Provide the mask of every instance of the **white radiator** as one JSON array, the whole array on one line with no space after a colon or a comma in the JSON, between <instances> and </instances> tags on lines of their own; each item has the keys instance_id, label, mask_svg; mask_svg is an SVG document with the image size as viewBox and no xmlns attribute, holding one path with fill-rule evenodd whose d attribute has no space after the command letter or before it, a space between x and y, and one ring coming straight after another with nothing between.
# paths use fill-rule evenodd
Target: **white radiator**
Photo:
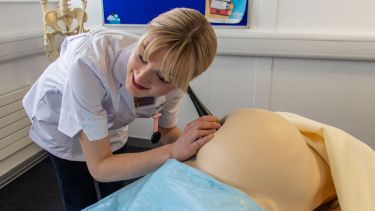
<instances>
[{"instance_id":1,"label":"white radiator","mask_svg":"<svg viewBox=\"0 0 375 211\"><path fill-rule=\"evenodd\" d=\"M43 158L45 157L44 151L36 145L32 143L28 136L30 127L30 122L22 106L22 99L30 87L24 87L20 89L0 96L0 188L4 186L21 174L30 168Z\"/></svg>"}]
</instances>

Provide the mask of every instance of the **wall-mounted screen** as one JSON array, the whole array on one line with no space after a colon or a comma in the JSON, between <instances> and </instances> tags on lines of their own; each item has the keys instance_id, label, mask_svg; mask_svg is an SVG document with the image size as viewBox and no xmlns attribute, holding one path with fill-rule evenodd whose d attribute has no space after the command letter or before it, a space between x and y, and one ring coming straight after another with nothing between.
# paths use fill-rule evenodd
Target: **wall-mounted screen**
<instances>
[{"instance_id":1,"label":"wall-mounted screen","mask_svg":"<svg viewBox=\"0 0 375 211\"><path fill-rule=\"evenodd\" d=\"M116 25L120 24L131 25L142 25L146 24L155 17L160 14L174 8L181 7L193 8L199 11L207 17L209 21L215 25L237 26L248 27L248 0L102 0L103 6L103 17L105 25Z\"/></svg>"}]
</instances>

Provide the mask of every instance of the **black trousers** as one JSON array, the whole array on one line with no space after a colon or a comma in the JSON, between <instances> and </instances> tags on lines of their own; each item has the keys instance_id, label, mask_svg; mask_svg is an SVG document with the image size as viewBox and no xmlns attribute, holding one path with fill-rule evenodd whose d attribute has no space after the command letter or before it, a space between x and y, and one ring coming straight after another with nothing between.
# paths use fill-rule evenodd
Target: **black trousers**
<instances>
[{"instance_id":1,"label":"black trousers","mask_svg":"<svg viewBox=\"0 0 375 211\"><path fill-rule=\"evenodd\" d=\"M120 188L124 187L124 181L116 182L107 182L109 183L96 182L89 172L86 162L73 161L65 160L48 153L53 166L56 173L61 196L65 210L72 211L81 210L95 203L102 198L106 197ZM126 145L115 152L115 154L122 153L126 152ZM99 191L97 192L97 188Z\"/></svg>"}]
</instances>

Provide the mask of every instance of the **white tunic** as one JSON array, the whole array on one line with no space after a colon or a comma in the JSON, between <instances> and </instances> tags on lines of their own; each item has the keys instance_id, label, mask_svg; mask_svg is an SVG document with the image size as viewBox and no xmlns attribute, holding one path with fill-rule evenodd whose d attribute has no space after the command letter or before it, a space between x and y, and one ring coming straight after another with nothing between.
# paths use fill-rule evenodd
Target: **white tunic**
<instances>
[{"instance_id":1,"label":"white tunic","mask_svg":"<svg viewBox=\"0 0 375 211\"><path fill-rule=\"evenodd\" d=\"M124 146L127 140L127 125L138 117L143 118L150 117L159 110L162 114L159 125L166 128L172 127L176 125L179 101L184 95L183 91L178 89L160 97L156 97L153 104L135 108L133 97L127 91L124 86L126 75L128 59L139 37L135 35L121 32L102 30L96 30L88 33L67 37L62 44L60 57L54 62L50 64L23 99L23 105L32 122L30 133L31 139L43 148L58 157L69 160L84 161L81 147L78 138L78 133L83 130L90 141L102 139L109 135L112 152Z\"/></svg>"}]
</instances>

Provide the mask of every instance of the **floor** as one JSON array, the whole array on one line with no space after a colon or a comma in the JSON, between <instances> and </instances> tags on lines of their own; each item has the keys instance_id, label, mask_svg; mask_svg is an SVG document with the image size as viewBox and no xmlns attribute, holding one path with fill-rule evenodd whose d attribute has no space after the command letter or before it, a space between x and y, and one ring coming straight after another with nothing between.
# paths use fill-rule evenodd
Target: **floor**
<instances>
[{"instance_id":1,"label":"floor","mask_svg":"<svg viewBox=\"0 0 375 211\"><path fill-rule=\"evenodd\" d=\"M51 210L58 211L63 210L62 205L60 198L55 174L53 170L49 159L47 158L38 164L28 171L6 186L0 190L0 207L2 211L27 211L25 210L44 211Z\"/></svg>"},{"instance_id":2,"label":"floor","mask_svg":"<svg viewBox=\"0 0 375 211\"><path fill-rule=\"evenodd\" d=\"M59 193L55 174L50 161L47 157L28 171L6 186L0 190L0 211L29 211L31 210L36 211L62 211L63 209ZM143 151L143 148L133 147L128 147L128 151L131 152Z\"/></svg>"}]
</instances>

